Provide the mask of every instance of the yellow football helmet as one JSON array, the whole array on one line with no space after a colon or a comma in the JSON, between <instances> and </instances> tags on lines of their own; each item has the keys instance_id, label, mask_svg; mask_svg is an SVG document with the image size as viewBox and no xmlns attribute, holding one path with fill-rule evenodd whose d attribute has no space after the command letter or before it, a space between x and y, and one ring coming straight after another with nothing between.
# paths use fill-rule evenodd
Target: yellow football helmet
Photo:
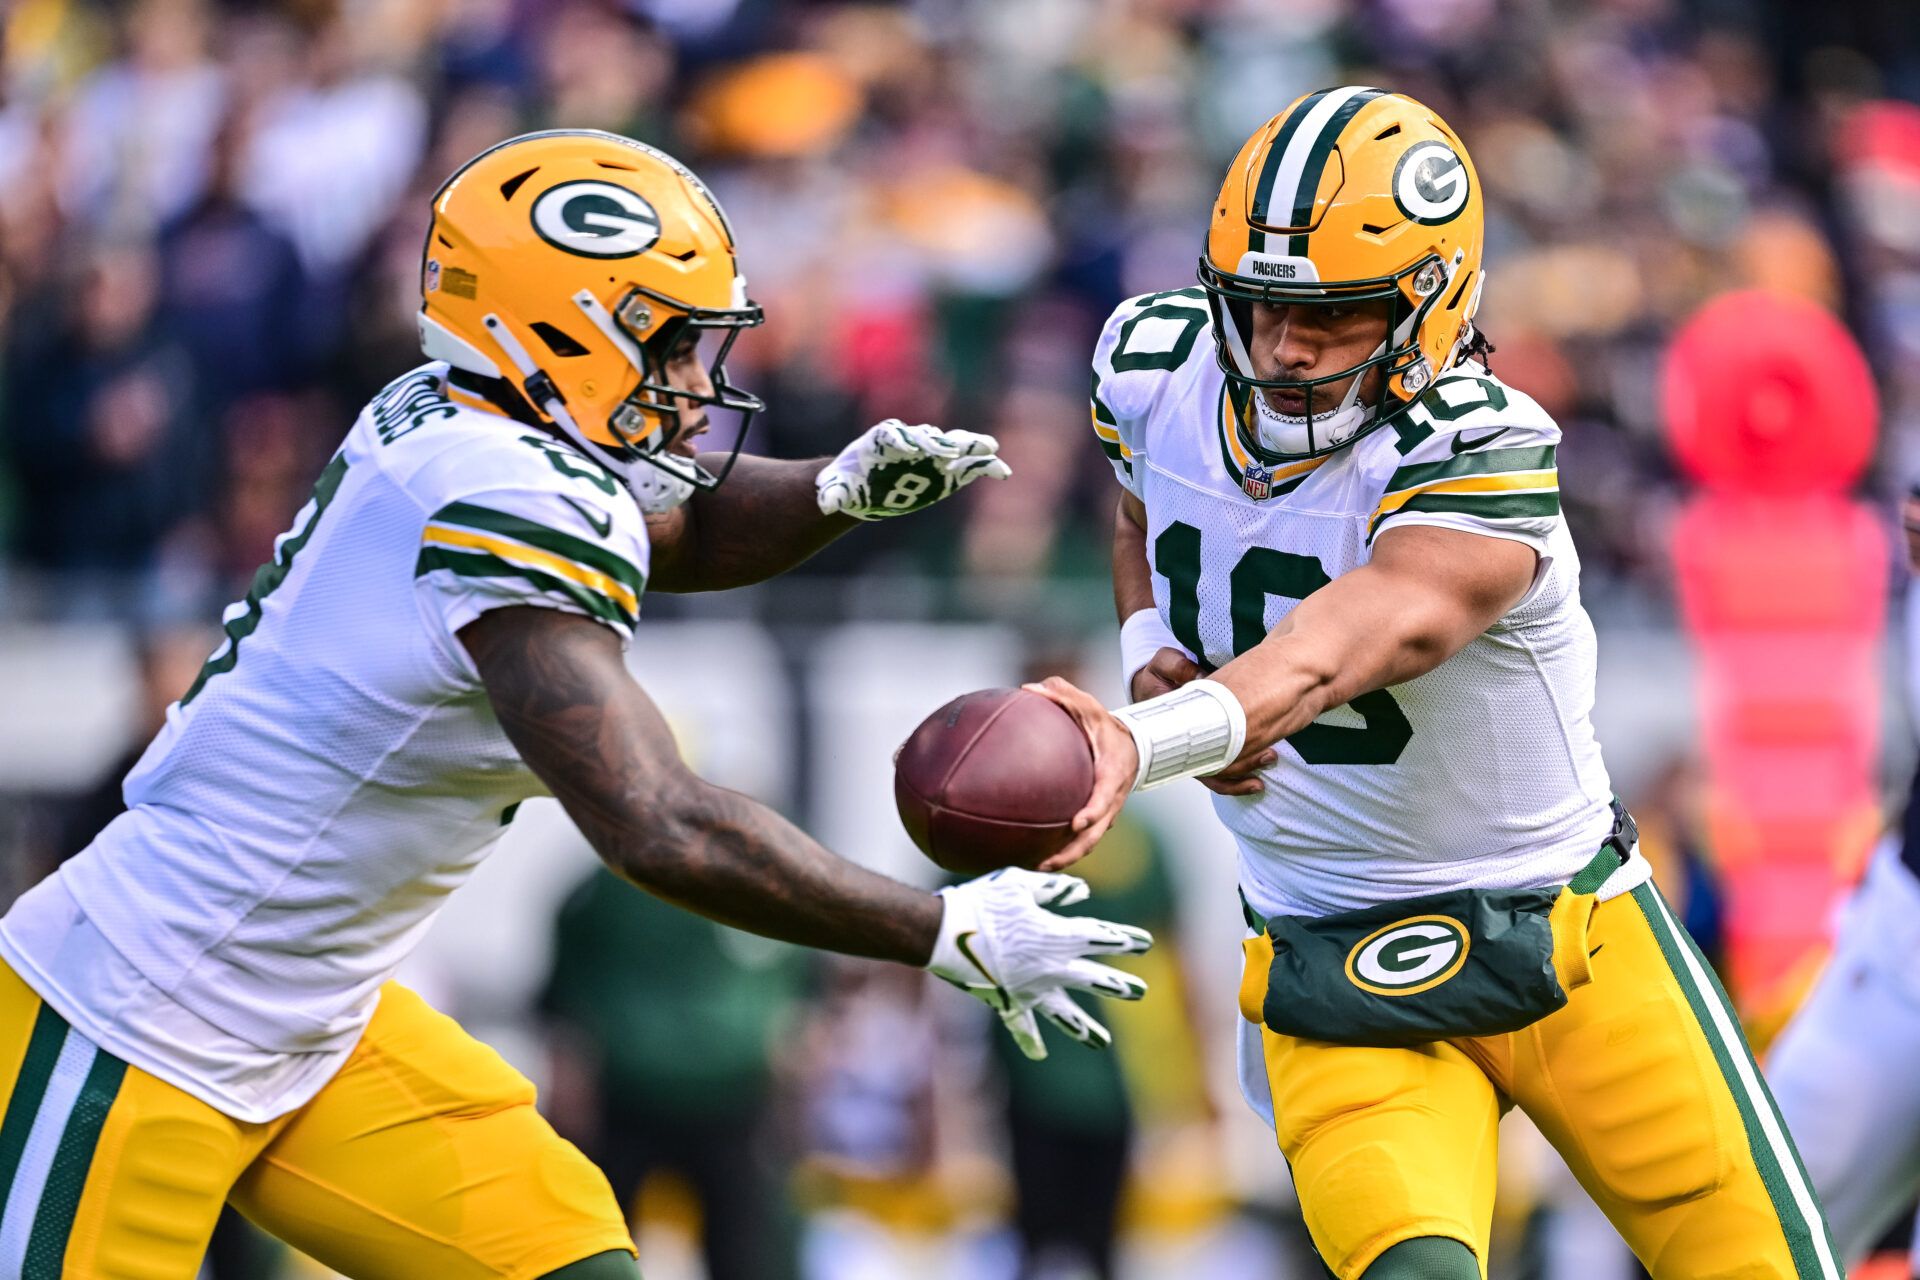
<instances>
[{"instance_id":1,"label":"yellow football helmet","mask_svg":"<svg viewBox=\"0 0 1920 1280\"><path fill-rule=\"evenodd\" d=\"M593 456L625 477L646 510L663 510L724 480L739 446L717 474L670 450L683 406L706 403L742 413L740 439L761 401L728 382L724 358L741 330L763 322L737 268L732 230L713 195L691 171L663 152L624 137L594 130L551 130L508 139L468 161L436 192L423 258L419 323L424 353L468 374L509 381L533 407ZM708 361L709 394L668 385L666 370L670 355L710 330L721 335Z\"/></svg>"},{"instance_id":2,"label":"yellow football helmet","mask_svg":"<svg viewBox=\"0 0 1920 1280\"><path fill-rule=\"evenodd\" d=\"M1431 110L1406 96L1360 85L1305 94L1261 127L1235 157L1217 200L1198 274L1213 310L1217 360L1226 375L1244 443L1264 460L1274 462L1328 454L1392 420L1463 354L1475 337L1471 324L1482 290L1483 201L1471 159L1455 133ZM1388 337L1368 359L1335 373L1302 381L1260 377L1249 354L1254 304L1330 305L1390 299ZM1259 392L1264 389L1304 390L1307 410L1300 418L1279 414ZM1353 377L1340 404L1316 413L1313 389ZM1372 405L1357 402L1365 371L1384 365L1381 393Z\"/></svg>"}]
</instances>

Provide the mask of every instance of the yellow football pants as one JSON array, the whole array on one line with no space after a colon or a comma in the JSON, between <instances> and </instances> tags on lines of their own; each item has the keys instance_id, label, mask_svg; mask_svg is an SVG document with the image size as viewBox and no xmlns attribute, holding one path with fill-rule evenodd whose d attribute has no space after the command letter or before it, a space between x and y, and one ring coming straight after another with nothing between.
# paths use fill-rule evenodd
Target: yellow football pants
<instances>
[{"instance_id":1,"label":"yellow football pants","mask_svg":"<svg viewBox=\"0 0 1920 1280\"><path fill-rule=\"evenodd\" d=\"M0 1194L0 1276L25 1280L189 1280L196 1275L221 1206L229 1200L251 1220L334 1270L359 1280L465 1280L534 1277L608 1250L633 1250L622 1216L605 1178L536 1113L534 1086L496 1054L402 986L387 984L368 1030L342 1070L303 1108L265 1124L242 1123L100 1050L72 1029L8 968L0 964Z\"/></svg>"},{"instance_id":2,"label":"yellow football pants","mask_svg":"<svg viewBox=\"0 0 1920 1280\"><path fill-rule=\"evenodd\" d=\"M1260 1031L1280 1146L1291 1167L1306 1222L1321 1257L1340 1280L1355 1280L1391 1245L1426 1235L1456 1239L1474 1251L1484 1278L1494 1195L1498 1119L1506 1107L1518 1104L1553 1144L1655 1280L1841 1280L1842 1275L1812 1189L1717 979L1651 883L1596 907L1589 931L1593 981L1572 991L1567 1006L1521 1032L1407 1048L1355 1048Z\"/></svg>"}]
</instances>

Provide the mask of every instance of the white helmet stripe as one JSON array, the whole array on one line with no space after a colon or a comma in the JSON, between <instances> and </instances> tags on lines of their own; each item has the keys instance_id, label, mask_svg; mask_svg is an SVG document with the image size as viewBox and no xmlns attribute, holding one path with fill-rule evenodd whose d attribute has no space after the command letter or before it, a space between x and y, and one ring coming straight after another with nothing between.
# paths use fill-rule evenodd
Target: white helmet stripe
<instances>
[{"instance_id":1,"label":"white helmet stripe","mask_svg":"<svg viewBox=\"0 0 1920 1280\"><path fill-rule=\"evenodd\" d=\"M1329 122L1347 104L1361 95L1376 95L1381 91L1365 86L1351 86L1329 93L1314 106L1293 134L1283 155L1271 187L1268 220L1271 225L1286 225L1291 219L1292 204L1282 205L1281 200L1293 202L1307 162Z\"/></svg>"}]
</instances>

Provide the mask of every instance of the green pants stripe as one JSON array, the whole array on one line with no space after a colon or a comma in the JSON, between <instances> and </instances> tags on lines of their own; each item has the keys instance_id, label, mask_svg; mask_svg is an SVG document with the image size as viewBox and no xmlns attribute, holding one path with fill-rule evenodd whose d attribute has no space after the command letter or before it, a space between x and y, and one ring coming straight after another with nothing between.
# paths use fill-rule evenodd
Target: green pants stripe
<instances>
[{"instance_id":1,"label":"green pants stripe","mask_svg":"<svg viewBox=\"0 0 1920 1280\"><path fill-rule=\"evenodd\" d=\"M58 1145L27 1246L21 1280L59 1280L66 1248L100 1134L123 1080L127 1064L97 1049Z\"/></svg>"},{"instance_id":2,"label":"green pants stripe","mask_svg":"<svg viewBox=\"0 0 1920 1280\"><path fill-rule=\"evenodd\" d=\"M44 1002L40 1007L21 1068L11 1096L7 1101L4 1121L0 1123L0 1206L6 1205L24 1151L68 1030L67 1023Z\"/></svg>"},{"instance_id":3,"label":"green pants stripe","mask_svg":"<svg viewBox=\"0 0 1920 1280\"><path fill-rule=\"evenodd\" d=\"M0 1130L0 1250L0 1275L27 1280L59 1280L74 1221L101 1133L125 1075L126 1064L92 1045L43 1004Z\"/></svg>"},{"instance_id":4,"label":"green pants stripe","mask_svg":"<svg viewBox=\"0 0 1920 1280\"><path fill-rule=\"evenodd\" d=\"M1730 1003L1713 972L1650 882L1633 890L1633 895L1695 1014L1741 1116L1754 1162L1772 1201L1799 1276L1813 1280L1844 1280L1824 1217L1784 1125L1762 1079Z\"/></svg>"}]
</instances>

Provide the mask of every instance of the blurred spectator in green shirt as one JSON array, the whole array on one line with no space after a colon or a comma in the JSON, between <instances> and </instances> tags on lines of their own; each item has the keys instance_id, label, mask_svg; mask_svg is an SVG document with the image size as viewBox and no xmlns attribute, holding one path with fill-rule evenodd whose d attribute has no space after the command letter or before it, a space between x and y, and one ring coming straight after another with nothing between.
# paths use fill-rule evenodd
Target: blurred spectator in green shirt
<instances>
[{"instance_id":1,"label":"blurred spectator in green shirt","mask_svg":"<svg viewBox=\"0 0 1920 1280\"><path fill-rule=\"evenodd\" d=\"M648 1175L665 1172L684 1178L701 1206L701 1243L710 1280L777 1280L794 1272L792 1233L782 1172L768 1149L767 1122L773 1090L772 1055L789 1029L804 972L793 950L676 909L597 868L568 896L556 920L553 967L539 1004L555 1025L555 1072L549 1100L556 1125L605 1170L622 1201L632 1207Z\"/></svg>"}]
</instances>

